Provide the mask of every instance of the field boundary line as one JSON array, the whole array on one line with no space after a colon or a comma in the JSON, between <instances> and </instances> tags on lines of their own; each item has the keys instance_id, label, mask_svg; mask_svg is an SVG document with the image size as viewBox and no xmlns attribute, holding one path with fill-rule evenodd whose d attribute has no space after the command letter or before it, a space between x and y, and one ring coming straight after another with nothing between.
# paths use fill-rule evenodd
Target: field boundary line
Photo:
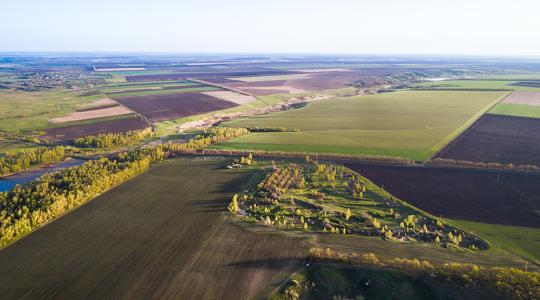
<instances>
[{"instance_id":1,"label":"field boundary line","mask_svg":"<svg viewBox=\"0 0 540 300\"><path fill-rule=\"evenodd\" d=\"M186 80L195 82L207 85L212 86L218 87L223 89L239 93L244 95L249 96L255 97L253 94L234 88L229 87L225 85L213 83L203 80L192 78L186 78Z\"/></svg>"},{"instance_id":2,"label":"field boundary line","mask_svg":"<svg viewBox=\"0 0 540 300\"><path fill-rule=\"evenodd\" d=\"M425 161L426 162L430 161L445 149L459 139L462 135L465 132L475 123L495 106L506 99L512 92L507 92L506 94L500 97L487 105L472 116L460 126L454 130L442 140L429 149L434 152L430 158Z\"/></svg>"}]
</instances>

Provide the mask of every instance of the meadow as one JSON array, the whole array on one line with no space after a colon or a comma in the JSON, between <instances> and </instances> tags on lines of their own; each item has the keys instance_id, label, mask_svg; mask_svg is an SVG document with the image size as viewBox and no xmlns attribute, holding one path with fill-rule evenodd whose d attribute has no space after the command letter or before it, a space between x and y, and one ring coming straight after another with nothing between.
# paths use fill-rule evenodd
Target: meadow
<instances>
[{"instance_id":1,"label":"meadow","mask_svg":"<svg viewBox=\"0 0 540 300\"><path fill-rule=\"evenodd\" d=\"M505 115L521 117L540 118L540 106L536 106L521 104L500 103L495 106L489 111L490 114Z\"/></svg>"},{"instance_id":2,"label":"meadow","mask_svg":"<svg viewBox=\"0 0 540 300\"><path fill-rule=\"evenodd\" d=\"M307 152L394 156L403 157L421 161L428 159L454 137L462 132L479 117L507 94L506 92L435 91L402 91L366 96L341 98L317 102L300 109L229 121L221 125L231 127L283 127L300 130L297 132L254 133L235 139L213 147L222 149L271 150L294 152Z\"/></svg>"}]
</instances>

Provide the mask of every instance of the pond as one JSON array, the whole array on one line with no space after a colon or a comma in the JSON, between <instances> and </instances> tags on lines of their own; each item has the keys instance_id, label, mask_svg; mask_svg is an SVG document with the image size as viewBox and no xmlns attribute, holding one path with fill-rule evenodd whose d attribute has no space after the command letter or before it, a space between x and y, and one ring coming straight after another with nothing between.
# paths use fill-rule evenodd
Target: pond
<instances>
[{"instance_id":1,"label":"pond","mask_svg":"<svg viewBox=\"0 0 540 300\"><path fill-rule=\"evenodd\" d=\"M42 167L42 168L24 171L20 173L6 177L0 178L0 192L9 191L13 189L17 184L24 184L38 178L43 174L55 171L74 166L80 165L85 161L80 159L69 159L62 162L53 165Z\"/></svg>"}]
</instances>

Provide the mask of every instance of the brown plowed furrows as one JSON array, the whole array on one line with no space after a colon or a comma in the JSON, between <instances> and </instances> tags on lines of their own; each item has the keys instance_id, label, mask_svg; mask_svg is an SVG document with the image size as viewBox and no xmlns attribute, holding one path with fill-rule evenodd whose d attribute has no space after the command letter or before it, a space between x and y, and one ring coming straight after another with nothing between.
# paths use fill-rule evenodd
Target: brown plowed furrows
<instances>
[{"instance_id":1,"label":"brown plowed furrows","mask_svg":"<svg viewBox=\"0 0 540 300\"><path fill-rule=\"evenodd\" d=\"M138 112L154 122L184 117L233 107L238 105L237 104L206 95L199 92L188 92L184 93L172 94L150 95L123 97L115 97L115 100L134 111Z\"/></svg>"},{"instance_id":2,"label":"brown plowed furrows","mask_svg":"<svg viewBox=\"0 0 540 300\"><path fill-rule=\"evenodd\" d=\"M281 70L257 69L246 69L244 70L234 70L221 72L217 71L213 72L189 72L169 74L140 75L125 76L128 82L153 81L157 81L176 80L187 78L189 77L205 79L234 77L251 76L273 75L294 74L299 73L297 72Z\"/></svg>"},{"instance_id":3,"label":"brown plowed furrows","mask_svg":"<svg viewBox=\"0 0 540 300\"><path fill-rule=\"evenodd\" d=\"M354 164L345 164L350 168L367 177L379 186L384 185L384 189L399 198L411 204L435 215L450 218L497 224L540 227L540 216L534 211L540 209L540 174L522 174L503 172L417 167L408 167Z\"/></svg>"},{"instance_id":4,"label":"brown plowed furrows","mask_svg":"<svg viewBox=\"0 0 540 300\"><path fill-rule=\"evenodd\" d=\"M511 163L515 165L533 165L540 166L540 119L497 115L490 115L488 114L479 119L476 123L453 143L449 145L436 156L441 158L479 162Z\"/></svg>"},{"instance_id":5,"label":"brown plowed furrows","mask_svg":"<svg viewBox=\"0 0 540 300\"><path fill-rule=\"evenodd\" d=\"M163 162L153 167L146 173L93 200L84 206L37 231L0 252L0 295L6 299L248 299L285 279L304 260L304 240L277 235L250 232L226 222L223 214L232 195L250 174L243 172L227 172L222 161L176 161Z\"/></svg>"},{"instance_id":6,"label":"brown plowed furrows","mask_svg":"<svg viewBox=\"0 0 540 300\"><path fill-rule=\"evenodd\" d=\"M384 77L398 71L394 69L363 69L361 70L352 70L337 72L318 72L312 73L306 78L301 79L283 80L260 81L254 82L236 82L224 83L224 85L240 89L251 93L255 95L263 95L288 93L292 90L314 91L318 91L328 89L335 89L350 86L360 81L372 76Z\"/></svg>"},{"instance_id":7,"label":"brown plowed furrows","mask_svg":"<svg viewBox=\"0 0 540 300\"><path fill-rule=\"evenodd\" d=\"M72 125L68 125L60 127L47 128L46 133L43 137L49 140L61 142L69 141L79 137L104 133L117 132L122 132L149 127L149 124L143 120L139 115L127 118L123 118L115 120L111 120L100 122L98 118L94 123Z\"/></svg>"}]
</instances>

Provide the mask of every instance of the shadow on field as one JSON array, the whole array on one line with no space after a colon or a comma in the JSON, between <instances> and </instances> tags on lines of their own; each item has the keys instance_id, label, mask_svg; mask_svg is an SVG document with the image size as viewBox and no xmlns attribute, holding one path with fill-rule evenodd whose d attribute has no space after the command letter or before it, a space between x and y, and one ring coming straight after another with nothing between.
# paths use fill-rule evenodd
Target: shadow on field
<instances>
[{"instance_id":1,"label":"shadow on field","mask_svg":"<svg viewBox=\"0 0 540 300\"><path fill-rule=\"evenodd\" d=\"M299 265L306 259L303 257L299 257L289 256L291 257L275 258L262 259L250 260L245 260L233 263L227 265L225 266L241 269L262 268L280 270L288 267L292 265Z\"/></svg>"},{"instance_id":2,"label":"shadow on field","mask_svg":"<svg viewBox=\"0 0 540 300\"><path fill-rule=\"evenodd\" d=\"M195 206L199 208L193 211L195 213L218 212L226 211L227 207L227 202L226 202L222 200L198 200L196 201L192 201L188 202L188 205Z\"/></svg>"}]
</instances>

